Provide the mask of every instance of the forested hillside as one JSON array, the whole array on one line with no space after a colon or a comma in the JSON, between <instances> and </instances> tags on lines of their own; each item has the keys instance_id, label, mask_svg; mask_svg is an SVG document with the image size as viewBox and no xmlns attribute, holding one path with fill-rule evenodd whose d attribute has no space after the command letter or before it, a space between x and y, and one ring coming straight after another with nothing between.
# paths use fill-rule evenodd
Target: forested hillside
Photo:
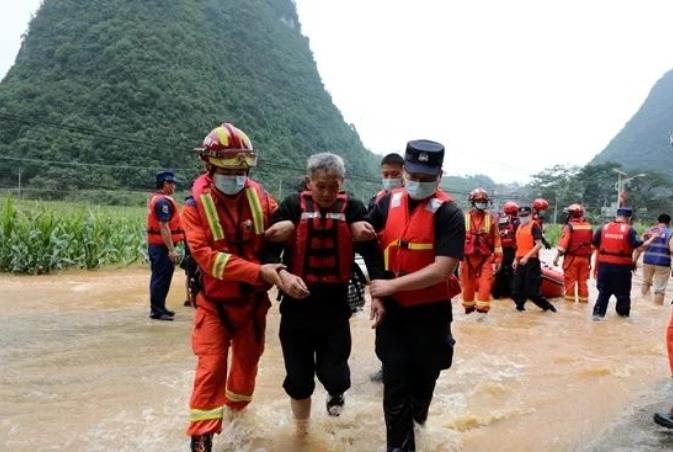
<instances>
[{"instance_id":1,"label":"forested hillside","mask_svg":"<svg viewBox=\"0 0 673 452\"><path fill-rule=\"evenodd\" d=\"M344 156L356 190L371 194L375 188L363 179L376 180L377 157L364 148L354 128L346 123L324 88L306 38L302 35L294 3L290 0L86 0L45 0L29 27L14 65L0 84L0 184L3 188L16 186L20 171L24 190L51 190L53 197L67 196L78 190L94 188L140 190L151 187L154 171L167 167L177 169L181 180L190 180L200 167L191 150L209 130L224 120L231 121L248 133L260 154L260 166L255 175L276 191L294 184L307 156L318 151L334 151Z\"/></svg>"},{"instance_id":2,"label":"forested hillside","mask_svg":"<svg viewBox=\"0 0 673 452\"><path fill-rule=\"evenodd\" d=\"M669 141L669 136L673 128L673 71L669 71L655 84L645 101L638 111L602 152L595 157L592 163L616 162L628 169L649 170L660 173L670 179L673 172L673 150Z\"/></svg>"}]
</instances>

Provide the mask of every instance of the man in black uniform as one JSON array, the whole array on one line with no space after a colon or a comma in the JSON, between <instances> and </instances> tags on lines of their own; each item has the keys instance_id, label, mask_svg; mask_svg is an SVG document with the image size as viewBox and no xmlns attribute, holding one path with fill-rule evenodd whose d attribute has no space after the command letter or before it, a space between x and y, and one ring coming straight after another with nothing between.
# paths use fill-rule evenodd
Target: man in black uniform
<instances>
[{"instance_id":1,"label":"man in black uniform","mask_svg":"<svg viewBox=\"0 0 673 452\"><path fill-rule=\"evenodd\" d=\"M422 425L426 421L436 382L441 370L449 368L452 361L454 342L451 335L451 293L447 282L463 255L465 236L464 216L448 195L439 190L445 148L441 144L426 140L417 140L407 143L404 171L404 186L382 197L368 215L368 221L380 235L379 245L383 253L388 280L373 277L370 289L372 297L372 317L376 327L376 352L383 365L384 397L383 404L387 430L387 451L415 451L414 422Z\"/></svg>"},{"instance_id":2,"label":"man in black uniform","mask_svg":"<svg viewBox=\"0 0 673 452\"><path fill-rule=\"evenodd\" d=\"M329 415L339 416L344 404L344 393L350 386L350 371L347 363L351 350L351 341L349 321L351 313L347 300L347 291L354 255L354 247L350 229L352 223L363 221L366 211L364 204L342 191L345 175L345 168L342 158L329 152L310 156L307 165L307 191L289 195L281 204L272 219L272 223L291 221L295 226L295 236L286 244L283 259L288 268L279 272L282 282L283 293L280 309L281 314L280 337L286 371L283 387L291 399L292 411L300 427L310 418L311 396L315 388L314 375L318 378L328 392L327 409ZM383 273L382 262L375 241L358 243L358 251L365 259L370 275L381 277ZM269 252L265 252L264 261L279 262L281 248L269 246Z\"/></svg>"}]
</instances>

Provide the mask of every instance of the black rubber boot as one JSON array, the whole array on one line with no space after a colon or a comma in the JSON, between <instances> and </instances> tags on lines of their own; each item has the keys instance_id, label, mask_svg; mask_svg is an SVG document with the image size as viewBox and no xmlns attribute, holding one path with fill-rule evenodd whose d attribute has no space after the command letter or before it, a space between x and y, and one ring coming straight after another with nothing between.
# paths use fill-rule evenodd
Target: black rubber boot
<instances>
[{"instance_id":1,"label":"black rubber boot","mask_svg":"<svg viewBox=\"0 0 673 452\"><path fill-rule=\"evenodd\" d=\"M655 423L666 428L673 429L673 414L670 412L666 413L659 412L655 413L653 418Z\"/></svg>"},{"instance_id":2,"label":"black rubber boot","mask_svg":"<svg viewBox=\"0 0 673 452\"><path fill-rule=\"evenodd\" d=\"M345 402L343 393L339 394L333 395L330 394L327 400L326 405L327 411L329 415L335 417L340 415L343 409L344 403Z\"/></svg>"},{"instance_id":3,"label":"black rubber boot","mask_svg":"<svg viewBox=\"0 0 673 452\"><path fill-rule=\"evenodd\" d=\"M207 434L205 435L191 436L191 452L212 452L212 434Z\"/></svg>"}]
</instances>

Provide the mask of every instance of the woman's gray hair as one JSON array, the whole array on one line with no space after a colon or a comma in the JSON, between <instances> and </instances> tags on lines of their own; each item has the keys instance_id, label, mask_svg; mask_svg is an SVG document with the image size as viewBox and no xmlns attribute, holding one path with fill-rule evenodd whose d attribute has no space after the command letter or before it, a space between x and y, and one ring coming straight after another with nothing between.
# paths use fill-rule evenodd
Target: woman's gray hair
<instances>
[{"instance_id":1,"label":"woman's gray hair","mask_svg":"<svg viewBox=\"0 0 673 452\"><path fill-rule=\"evenodd\" d=\"M335 154L327 152L311 155L307 161L307 175L312 176L319 171L324 171L327 173L336 173L340 178L345 178L345 167L344 160L339 156Z\"/></svg>"}]
</instances>

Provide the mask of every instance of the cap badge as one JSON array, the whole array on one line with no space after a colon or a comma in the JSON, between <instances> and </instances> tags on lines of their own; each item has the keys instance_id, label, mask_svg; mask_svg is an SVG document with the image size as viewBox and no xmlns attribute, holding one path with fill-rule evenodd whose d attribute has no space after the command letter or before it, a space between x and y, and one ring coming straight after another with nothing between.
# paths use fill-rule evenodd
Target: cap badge
<instances>
[{"instance_id":1,"label":"cap badge","mask_svg":"<svg viewBox=\"0 0 673 452\"><path fill-rule=\"evenodd\" d=\"M429 162L429 154L427 153L420 153L418 159L419 162L423 162L425 163Z\"/></svg>"}]
</instances>

